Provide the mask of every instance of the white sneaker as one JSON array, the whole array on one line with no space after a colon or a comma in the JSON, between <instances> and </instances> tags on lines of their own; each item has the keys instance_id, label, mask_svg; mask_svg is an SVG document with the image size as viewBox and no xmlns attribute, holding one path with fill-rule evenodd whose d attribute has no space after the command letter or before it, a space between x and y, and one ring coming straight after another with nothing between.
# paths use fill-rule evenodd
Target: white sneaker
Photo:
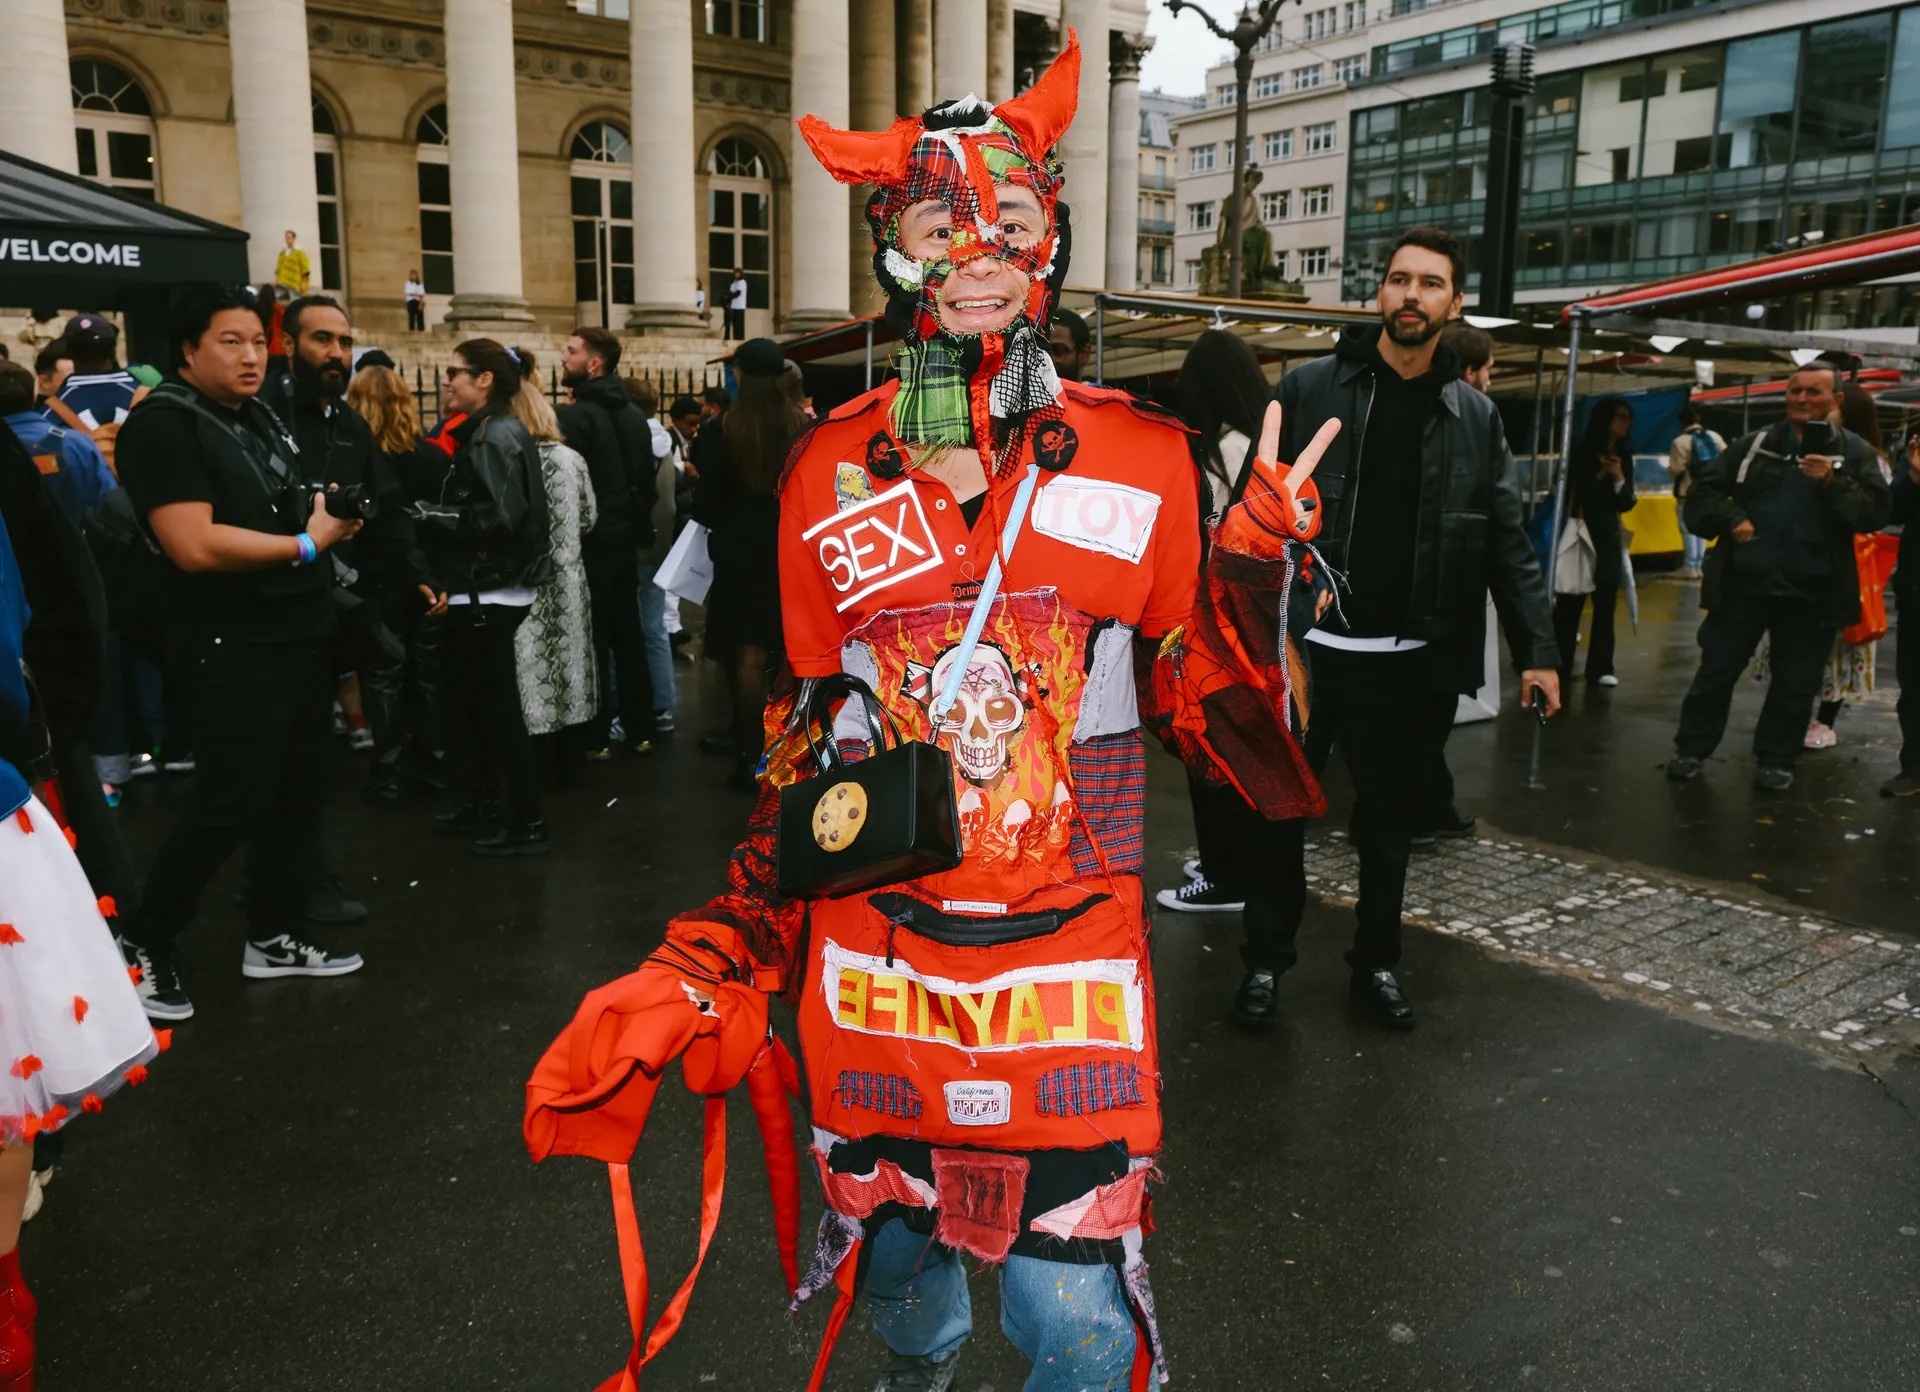
<instances>
[{"instance_id":1,"label":"white sneaker","mask_svg":"<svg viewBox=\"0 0 1920 1392\"><path fill-rule=\"evenodd\" d=\"M243 955L242 975L253 980L292 976L334 976L358 971L365 963L358 953L331 953L315 944L284 933L265 940L247 942Z\"/></svg>"},{"instance_id":2,"label":"white sneaker","mask_svg":"<svg viewBox=\"0 0 1920 1392\"><path fill-rule=\"evenodd\" d=\"M1617 676L1610 674L1601 676L1597 680L1597 685L1604 688L1616 688L1620 685Z\"/></svg>"},{"instance_id":3,"label":"white sneaker","mask_svg":"<svg viewBox=\"0 0 1920 1392\"><path fill-rule=\"evenodd\" d=\"M364 751L372 749L374 745L374 735L369 727L362 726L356 729L350 729L348 736L348 743L351 750L358 751Z\"/></svg>"},{"instance_id":4,"label":"white sneaker","mask_svg":"<svg viewBox=\"0 0 1920 1392\"><path fill-rule=\"evenodd\" d=\"M1810 724L1803 741L1804 748L1811 750L1821 750L1833 748L1837 743L1837 733L1830 727L1815 719Z\"/></svg>"}]
</instances>

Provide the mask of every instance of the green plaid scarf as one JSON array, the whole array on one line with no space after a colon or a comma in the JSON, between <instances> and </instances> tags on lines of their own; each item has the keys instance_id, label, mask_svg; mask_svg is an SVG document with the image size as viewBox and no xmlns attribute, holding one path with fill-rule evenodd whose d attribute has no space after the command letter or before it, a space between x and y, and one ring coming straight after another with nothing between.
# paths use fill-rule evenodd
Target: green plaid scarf
<instances>
[{"instance_id":1,"label":"green plaid scarf","mask_svg":"<svg viewBox=\"0 0 1920 1392\"><path fill-rule=\"evenodd\" d=\"M894 436L903 441L962 447L974 446L970 396L971 373L965 362L966 342L941 333L924 341L904 343L895 358L902 382L893 404L891 418ZM1021 318L1005 334L1005 353L999 369L989 385L989 411L995 421L1022 424L1039 416L1059 414L1060 383L1041 339L1029 321Z\"/></svg>"},{"instance_id":2,"label":"green plaid scarf","mask_svg":"<svg viewBox=\"0 0 1920 1392\"><path fill-rule=\"evenodd\" d=\"M966 447L973 443L969 395L969 374L963 360L962 344L942 335L926 341L904 343L895 355L901 385L892 405L891 419L894 436L903 441Z\"/></svg>"}]
</instances>

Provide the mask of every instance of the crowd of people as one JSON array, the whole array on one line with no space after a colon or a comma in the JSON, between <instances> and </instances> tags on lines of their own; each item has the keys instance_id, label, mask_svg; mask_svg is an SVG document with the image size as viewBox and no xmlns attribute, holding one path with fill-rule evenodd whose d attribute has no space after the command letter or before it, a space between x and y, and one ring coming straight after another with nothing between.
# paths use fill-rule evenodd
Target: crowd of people
<instances>
[{"instance_id":1,"label":"crowd of people","mask_svg":"<svg viewBox=\"0 0 1920 1392\"><path fill-rule=\"evenodd\" d=\"M725 668L738 714L703 742L734 759L733 781L751 782L766 672L781 651L766 522L785 449L804 423L798 374L765 339L745 346L737 364L744 409L720 386L661 405L650 382L620 376L620 341L592 326L568 338L559 365L568 401L549 401L532 353L483 338L459 343L442 374L439 420L427 429L412 389L384 353L360 351L341 304L283 283L254 290L201 287L184 297L173 331L179 360L165 376L119 364L116 327L102 315L76 315L31 371L0 361L0 411L48 501L84 541L99 592L100 690L59 740L83 862L119 909L118 935L148 1016L167 1023L192 1017L177 945L214 873L244 846L245 976L330 976L358 970L361 956L315 942L311 925L346 926L367 916L329 860L320 826L334 734L367 752L363 801L385 811L444 800L431 825L485 856L541 855L550 845L541 799L574 781L580 763L643 756L675 732L675 660L687 638L675 600L652 582L682 524L697 515L711 530L717 577L705 650ZM193 774L186 802L146 875L135 874L110 810L135 779ZM289 240L278 280L301 276Z\"/></svg>"}]
</instances>

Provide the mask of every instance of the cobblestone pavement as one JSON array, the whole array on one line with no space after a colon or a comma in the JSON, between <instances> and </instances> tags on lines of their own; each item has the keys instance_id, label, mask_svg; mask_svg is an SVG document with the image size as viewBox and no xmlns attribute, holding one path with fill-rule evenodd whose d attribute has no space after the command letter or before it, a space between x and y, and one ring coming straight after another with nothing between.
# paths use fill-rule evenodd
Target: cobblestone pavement
<instances>
[{"instance_id":1,"label":"cobblestone pavement","mask_svg":"<svg viewBox=\"0 0 1920 1392\"><path fill-rule=\"evenodd\" d=\"M1513 839L1443 842L1437 855L1414 857L1409 877L1405 917L1428 929L1717 1024L1780 1038L1870 1068L1899 1053L1920 1050L1920 945L1700 883L1614 862L1590 861ZM1308 887L1326 902L1351 903L1357 891L1357 858L1344 834L1333 832L1308 844Z\"/></svg>"}]
</instances>

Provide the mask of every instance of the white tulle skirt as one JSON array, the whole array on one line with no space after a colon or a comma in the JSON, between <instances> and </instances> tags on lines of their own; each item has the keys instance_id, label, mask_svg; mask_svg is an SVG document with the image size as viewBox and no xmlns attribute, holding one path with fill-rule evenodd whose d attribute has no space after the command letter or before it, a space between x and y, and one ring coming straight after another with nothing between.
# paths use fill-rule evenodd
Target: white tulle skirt
<instances>
[{"instance_id":1,"label":"white tulle skirt","mask_svg":"<svg viewBox=\"0 0 1920 1392\"><path fill-rule=\"evenodd\" d=\"M36 798L18 812L0 817L0 1144L14 1144L94 1109L124 1083L141 1081L160 1045L145 1015L113 934L59 823Z\"/></svg>"}]
</instances>

